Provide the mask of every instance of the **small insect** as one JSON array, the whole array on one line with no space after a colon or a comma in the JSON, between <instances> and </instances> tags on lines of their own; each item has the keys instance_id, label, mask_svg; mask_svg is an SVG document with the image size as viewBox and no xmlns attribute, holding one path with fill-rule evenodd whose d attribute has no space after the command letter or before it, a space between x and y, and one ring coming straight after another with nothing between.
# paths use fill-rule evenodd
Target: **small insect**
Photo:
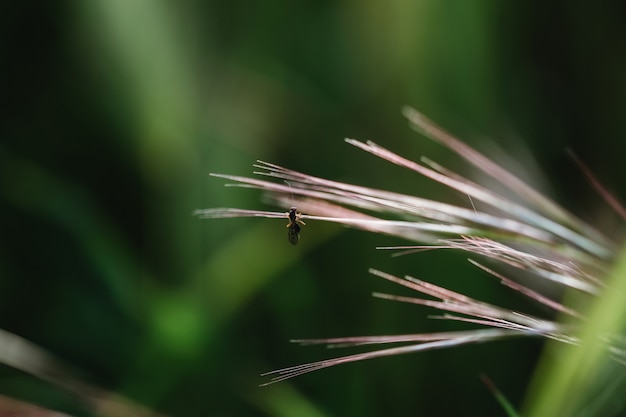
<instances>
[{"instance_id":1,"label":"small insect","mask_svg":"<svg viewBox=\"0 0 626 417\"><path fill-rule=\"evenodd\" d=\"M305 225L305 222L300 219L301 214L296 211L296 207L292 207L289 212L285 213L289 220L289 223L287 224L288 232L288 238L289 242L293 245L297 245L299 241L300 236L299 235L301 229L299 224Z\"/></svg>"}]
</instances>

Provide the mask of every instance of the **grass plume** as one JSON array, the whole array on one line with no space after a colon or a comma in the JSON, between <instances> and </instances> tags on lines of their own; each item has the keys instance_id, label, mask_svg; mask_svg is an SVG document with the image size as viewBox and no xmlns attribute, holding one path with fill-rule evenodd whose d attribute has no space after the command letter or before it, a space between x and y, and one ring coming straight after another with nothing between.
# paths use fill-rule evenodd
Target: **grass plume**
<instances>
[{"instance_id":1,"label":"grass plume","mask_svg":"<svg viewBox=\"0 0 626 417\"><path fill-rule=\"evenodd\" d=\"M407 107L402 111L413 128L457 154L470 164L501 184L515 196L515 200L460 175L426 158L417 163L373 142L346 138L347 143L372 155L440 183L470 198L471 208L434 200L320 178L258 160L254 178L220 174L210 175L234 182L227 185L264 190L272 202L284 209L289 207L294 195L298 197L302 219L332 222L367 231L394 236L411 244L378 248L403 254L419 251L452 249L467 253L471 264L497 279L505 286L552 310L551 318L538 317L485 302L410 276L399 277L372 268L369 273L417 292L413 298L375 292L374 297L428 306L442 313L434 318L472 323L475 330L437 333L294 340L304 345L325 344L335 347L362 345L402 345L285 368L263 374L272 378L265 385L335 365L378 357L438 349L515 337L542 337L576 347L583 342L578 330L590 319L581 305L568 305L530 288L522 280L531 278L548 281L562 289L577 293L591 303L608 290L605 277L610 271L619 247L616 242L533 188L504 168L448 133L414 109ZM201 218L258 217L287 219L287 213L226 208L198 210L194 213ZM620 203L595 180L588 169L579 162L584 172L606 201L621 215L625 212ZM515 280L492 268L485 266L478 257L523 271ZM621 351L616 335L595 334L596 340L608 343L613 351ZM483 209L477 210L472 201L480 202Z\"/></svg>"}]
</instances>

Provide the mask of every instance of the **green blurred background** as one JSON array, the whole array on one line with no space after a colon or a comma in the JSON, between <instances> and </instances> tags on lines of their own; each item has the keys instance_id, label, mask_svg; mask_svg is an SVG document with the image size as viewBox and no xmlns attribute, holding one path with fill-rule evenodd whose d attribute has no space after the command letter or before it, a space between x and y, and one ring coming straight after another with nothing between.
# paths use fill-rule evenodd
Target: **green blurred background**
<instances>
[{"instance_id":1,"label":"green blurred background","mask_svg":"<svg viewBox=\"0 0 626 417\"><path fill-rule=\"evenodd\" d=\"M486 373L517 407L521 404L543 343L538 340L518 340L369 361L327 369L262 389L261 372L360 351L295 346L288 339L428 332L471 327L426 319L435 311L371 298L371 291L406 293L367 274L369 266L399 275L410 274L490 302L538 314L547 313L473 269L459 253L433 252L397 258L373 248L406 242L326 224L307 223L299 247L288 245L284 221L261 219L198 220L190 214L199 207L265 208L259 192L226 188L208 172L248 175L256 158L319 176L467 205L465 198L349 147L342 138L371 139L413 160L423 155L463 172L457 158L408 129L399 109L410 104L485 153L500 158L502 149L518 159L499 161L530 180L580 216L610 232L622 227L603 208L563 151L571 146L618 195L625 195L623 176L626 124L626 7L621 1L578 6L568 2L438 1L267 1L263 2L103 0L83 2L4 3L1 8L3 55L2 72L4 105L0 152L0 327L31 340L73 366L81 379L172 416L325 416L504 415L500 407L478 378ZM0 371L0 393L78 415L88 414L60 388L4 366Z\"/></svg>"}]
</instances>

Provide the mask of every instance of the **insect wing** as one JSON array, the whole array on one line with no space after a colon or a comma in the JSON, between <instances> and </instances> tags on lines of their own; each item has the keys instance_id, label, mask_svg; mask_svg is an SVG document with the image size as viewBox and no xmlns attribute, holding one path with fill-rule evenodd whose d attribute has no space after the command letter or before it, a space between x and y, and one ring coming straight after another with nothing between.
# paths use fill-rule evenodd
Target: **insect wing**
<instances>
[{"instance_id":1,"label":"insect wing","mask_svg":"<svg viewBox=\"0 0 626 417\"><path fill-rule=\"evenodd\" d=\"M290 243L294 246L298 244L300 236L299 235L300 231L300 227L297 223L293 223L288 229L288 239Z\"/></svg>"}]
</instances>

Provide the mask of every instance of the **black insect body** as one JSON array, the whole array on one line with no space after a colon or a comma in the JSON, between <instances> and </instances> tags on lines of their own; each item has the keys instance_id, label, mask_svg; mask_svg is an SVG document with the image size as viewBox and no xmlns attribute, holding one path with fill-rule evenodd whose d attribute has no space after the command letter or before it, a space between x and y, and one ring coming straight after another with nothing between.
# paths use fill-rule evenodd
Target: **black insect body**
<instances>
[{"instance_id":1,"label":"black insect body","mask_svg":"<svg viewBox=\"0 0 626 417\"><path fill-rule=\"evenodd\" d=\"M301 228L299 224L305 225L304 221L300 220L300 213L297 213L296 208L292 207L289 212L286 213L287 218L288 216L289 222L287 225L288 231L288 238L289 242L293 245L297 245L299 241L300 236L299 235Z\"/></svg>"}]
</instances>

